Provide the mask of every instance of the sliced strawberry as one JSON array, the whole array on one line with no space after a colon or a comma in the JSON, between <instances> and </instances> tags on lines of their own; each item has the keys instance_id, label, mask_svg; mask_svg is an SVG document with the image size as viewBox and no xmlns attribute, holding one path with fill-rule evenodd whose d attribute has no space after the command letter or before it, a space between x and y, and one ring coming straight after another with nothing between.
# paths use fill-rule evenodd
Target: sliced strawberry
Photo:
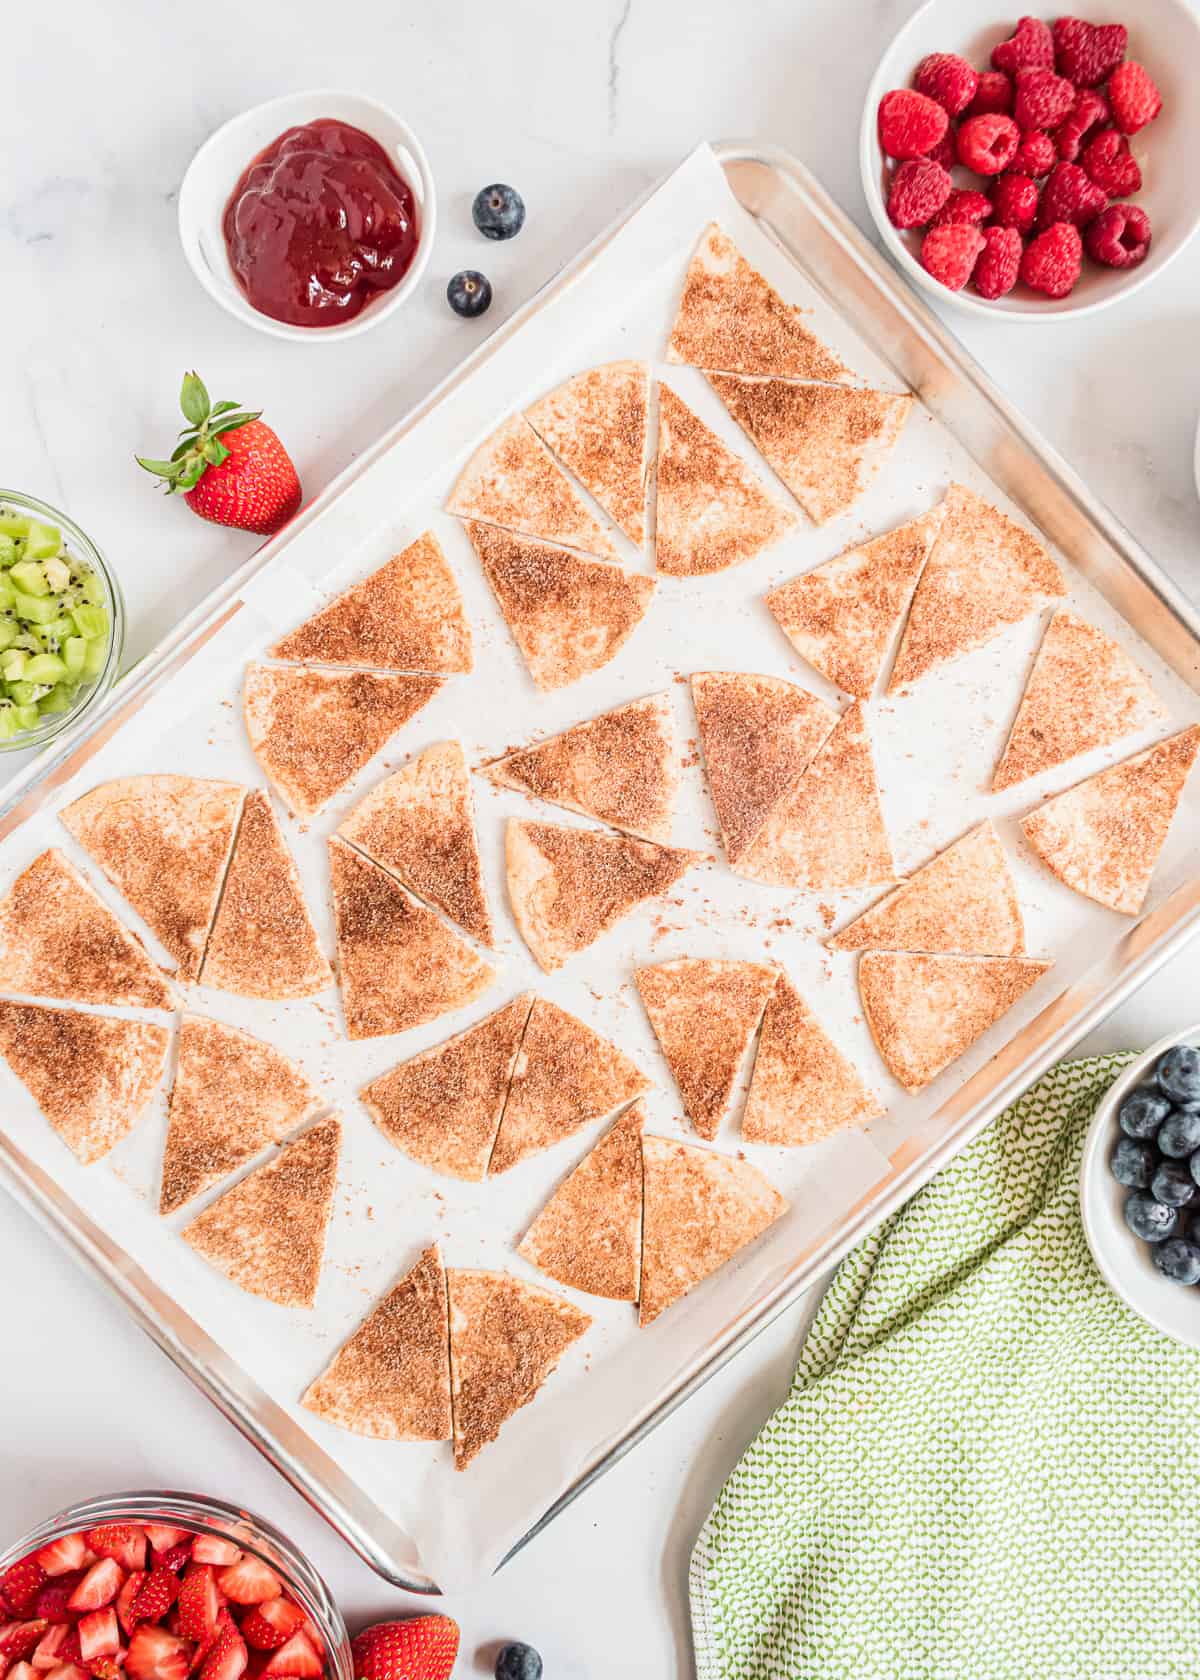
<instances>
[{"instance_id":1,"label":"sliced strawberry","mask_svg":"<svg viewBox=\"0 0 1200 1680\"><path fill-rule=\"evenodd\" d=\"M85 1538L87 1544L100 1558L113 1558L126 1573L145 1568L147 1540L145 1532L140 1526L129 1524L109 1524L86 1531Z\"/></svg>"},{"instance_id":2,"label":"sliced strawberry","mask_svg":"<svg viewBox=\"0 0 1200 1680\"><path fill-rule=\"evenodd\" d=\"M26 1616L33 1612L38 1595L47 1578L46 1572L34 1556L30 1556L18 1561L0 1576L0 1610L6 1609L17 1617Z\"/></svg>"},{"instance_id":3,"label":"sliced strawberry","mask_svg":"<svg viewBox=\"0 0 1200 1680\"><path fill-rule=\"evenodd\" d=\"M40 1674L27 1661L18 1661L8 1671L7 1680L41 1680Z\"/></svg>"},{"instance_id":4,"label":"sliced strawberry","mask_svg":"<svg viewBox=\"0 0 1200 1680\"><path fill-rule=\"evenodd\" d=\"M41 1549L36 1555L36 1560L47 1576L57 1577L83 1568L88 1561L89 1549L82 1534L68 1534L60 1537Z\"/></svg>"},{"instance_id":5,"label":"sliced strawberry","mask_svg":"<svg viewBox=\"0 0 1200 1680\"><path fill-rule=\"evenodd\" d=\"M125 1574L113 1558L102 1558L89 1568L68 1601L68 1609L86 1612L97 1610L113 1602L117 1596L125 1579Z\"/></svg>"},{"instance_id":6,"label":"sliced strawberry","mask_svg":"<svg viewBox=\"0 0 1200 1680\"><path fill-rule=\"evenodd\" d=\"M307 1629L307 1618L298 1605L286 1598L278 1597L257 1605L244 1616L241 1625L241 1633L248 1645L259 1651L272 1652L285 1645L296 1632Z\"/></svg>"},{"instance_id":7,"label":"sliced strawberry","mask_svg":"<svg viewBox=\"0 0 1200 1680\"><path fill-rule=\"evenodd\" d=\"M49 1626L39 1642L30 1660L34 1669L43 1672L51 1670L60 1664L64 1659L64 1651L73 1630L63 1622Z\"/></svg>"},{"instance_id":8,"label":"sliced strawberry","mask_svg":"<svg viewBox=\"0 0 1200 1680\"><path fill-rule=\"evenodd\" d=\"M236 1564L222 1571L217 1577L217 1584L228 1599L238 1604L256 1604L278 1596L282 1590L281 1582L273 1570L257 1557L247 1554Z\"/></svg>"},{"instance_id":9,"label":"sliced strawberry","mask_svg":"<svg viewBox=\"0 0 1200 1680\"><path fill-rule=\"evenodd\" d=\"M220 1604L212 1567L204 1563L193 1562L189 1566L181 1584L177 1607L180 1634L184 1638L206 1644L215 1633Z\"/></svg>"},{"instance_id":10,"label":"sliced strawberry","mask_svg":"<svg viewBox=\"0 0 1200 1680\"><path fill-rule=\"evenodd\" d=\"M120 1632L115 1610L111 1606L85 1614L80 1620L77 1627L82 1663L86 1666L99 1659L113 1656L121 1647Z\"/></svg>"},{"instance_id":11,"label":"sliced strawberry","mask_svg":"<svg viewBox=\"0 0 1200 1680\"><path fill-rule=\"evenodd\" d=\"M144 1528L151 1545L157 1553L166 1552L182 1544L191 1542L192 1537L188 1530L159 1524L146 1523Z\"/></svg>"},{"instance_id":12,"label":"sliced strawberry","mask_svg":"<svg viewBox=\"0 0 1200 1680\"><path fill-rule=\"evenodd\" d=\"M191 1547L186 1544L181 1544L161 1553L155 1554L153 1564L156 1569L167 1569L174 1573L179 1574L190 1559L191 1553Z\"/></svg>"},{"instance_id":13,"label":"sliced strawberry","mask_svg":"<svg viewBox=\"0 0 1200 1680\"><path fill-rule=\"evenodd\" d=\"M82 1666L74 1663L67 1663L58 1666L48 1672L46 1680L89 1680L87 1672Z\"/></svg>"},{"instance_id":14,"label":"sliced strawberry","mask_svg":"<svg viewBox=\"0 0 1200 1680\"><path fill-rule=\"evenodd\" d=\"M133 1612L133 1606L142 1587L148 1579L148 1573L144 1571L133 1571L123 1584L116 1601L116 1613L121 1627L127 1636L131 1635L137 1623L137 1618Z\"/></svg>"},{"instance_id":15,"label":"sliced strawberry","mask_svg":"<svg viewBox=\"0 0 1200 1680\"><path fill-rule=\"evenodd\" d=\"M270 1676L293 1676L303 1680L318 1680L323 1672L322 1659L304 1632L298 1632L283 1646L274 1652L267 1664L264 1673Z\"/></svg>"},{"instance_id":16,"label":"sliced strawberry","mask_svg":"<svg viewBox=\"0 0 1200 1680\"><path fill-rule=\"evenodd\" d=\"M6 1668L14 1663L27 1660L33 1655L47 1629L47 1624L42 1618L20 1622L11 1622L0 1626L0 1661Z\"/></svg>"},{"instance_id":17,"label":"sliced strawberry","mask_svg":"<svg viewBox=\"0 0 1200 1680\"><path fill-rule=\"evenodd\" d=\"M207 1650L200 1672L201 1680L240 1680L247 1666L248 1654L246 1646L235 1623L228 1612L224 1610L221 1614L216 1632Z\"/></svg>"},{"instance_id":18,"label":"sliced strawberry","mask_svg":"<svg viewBox=\"0 0 1200 1680\"><path fill-rule=\"evenodd\" d=\"M125 1672L132 1680L185 1680L188 1672L189 1652L187 1644L161 1628L143 1625L137 1628L131 1639L126 1657Z\"/></svg>"},{"instance_id":19,"label":"sliced strawberry","mask_svg":"<svg viewBox=\"0 0 1200 1680\"><path fill-rule=\"evenodd\" d=\"M164 1616L174 1603L178 1593L179 1581L171 1570L156 1566L149 1574L133 1602L131 1612L133 1618L137 1623L158 1622Z\"/></svg>"},{"instance_id":20,"label":"sliced strawberry","mask_svg":"<svg viewBox=\"0 0 1200 1680\"><path fill-rule=\"evenodd\" d=\"M239 1561L243 1555L240 1549L227 1540L211 1535L198 1535L195 1540L191 1555L195 1562L213 1565L222 1568L231 1566Z\"/></svg>"},{"instance_id":21,"label":"sliced strawberry","mask_svg":"<svg viewBox=\"0 0 1200 1680\"><path fill-rule=\"evenodd\" d=\"M124 1680L123 1668L126 1652L121 1648L113 1655L94 1660L86 1665L87 1669L93 1680Z\"/></svg>"}]
</instances>

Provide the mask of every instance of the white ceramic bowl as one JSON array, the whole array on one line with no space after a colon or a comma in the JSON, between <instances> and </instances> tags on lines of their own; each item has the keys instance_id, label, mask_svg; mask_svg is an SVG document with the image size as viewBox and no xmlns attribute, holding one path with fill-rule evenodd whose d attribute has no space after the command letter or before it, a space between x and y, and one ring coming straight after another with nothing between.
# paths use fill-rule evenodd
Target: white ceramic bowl
<instances>
[{"instance_id":1,"label":"white ceramic bowl","mask_svg":"<svg viewBox=\"0 0 1200 1680\"><path fill-rule=\"evenodd\" d=\"M1081 1214L1085 1234L1098 1268L1114 1292L1142 1318L1176 1340L1200 1349L1200 1287L1185 1287L1161 1276L1150 1256L1150 1246L1137 1238L1125 1223L1122 1209L1129 1191L1114 1179L1109 1169L1109 1158L1120 1133L1116 1115L1122 1099L1135 1087L1147 1082L1159 1057L1175 1044L1187 1043L1200 1048L1200 1025L1165 1037L1129 1064L1107 1093L1095 1112L1084 1146L1080 1175ZM1200 1197L1188 1211L1200 1211Z\"/></svg>"},{"instance_id":2,"label":"white ceramic bowl","mask_svg":"<svg viewBox=\"0 0 1200 1680\"><path fill-rule=\"evenodd\" d=\"M333 90L315 90L284 95L236 116L213 134L197 151L181 184L178 205L179 232L187 260L204 289L231 314L252 327L276 337L307 342L337 341L368 331L398 310L419 284L430 257L436 230L436 198L433 178L424 152L413 130L389 107L357 93ZM360 128L379 143L412 188L419 214L418 246L407 273L398 284L372 301L356 316L341 325L321 328L299 326L269 317L253 307L238 284L228 259L222 224L228 199L248 164L284 130L324 117L332 118Z\"/></svg>"},{"instance_id":3,"label":"white ceramic bowl","mask_svg":"<svg viewBox=\"0 0 1200 1680\"><path fill-rule=\"evenodd\" d=\"M877 114L880 99L889 89L909 87L919 61L930 51L958 52L977 68L987 68L993 46L1010 35L1025 7L1000 0L929 0L893 38L881 60L866 95L860 133L860 166L864 193L887 250L904 274L937 297L976 313L1032 322L1090 313L1127 297L1145 285L1175 257L1200 224L1200 175L1192 165L1200 152L1200 18L1188 0L1089 0L1077 12L1093 23L1126 22L1130 28L1128 56L1144 63L1162 92L1165 107L1157 119L1130 142L1143 172L1143 187L1133 200L1150 216L1153 237L1149 254L1139 266L1124 270L1102 268L1086 259L1080 280L1069 297L1057 301L1041 297L1019 283L1007 297L987 301L969 289L954 293L929 276L918 260L921 230L897 231L886 215L888 165L878 141ZM1033 11L1049 23L1064 10L1059 6ZM962 184L978 185L978 178L962 171Z\"/></svg>"}]
</instances>

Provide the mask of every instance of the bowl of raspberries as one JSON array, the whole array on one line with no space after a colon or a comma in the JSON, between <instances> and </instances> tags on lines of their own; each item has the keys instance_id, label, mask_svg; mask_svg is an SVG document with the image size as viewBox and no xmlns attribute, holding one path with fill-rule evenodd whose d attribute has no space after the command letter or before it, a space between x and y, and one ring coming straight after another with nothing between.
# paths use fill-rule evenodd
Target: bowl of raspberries
<instances>
[{"instance_id":1,"label":"bowl of raspberries","mask_svg":"<svg viewBox=\"0 0 1200 1680\"><path fill-rule=\"evenodd\" d=\"M1200 1026L1163 1039L1128 1065L1097 1107L1084 1147L1080 1181L1082 1219L1086 1237L1101 1273L1117 1294L1146 1320L1178 1339L1200 1348Z\"/></svg>"},{"instance_id":2,"label":"bowl of raspberries","mask_svg":"<svg viewBox=\"0 0 1200 1680\"><path fill-rule=\"evenodd\" d=\"M1200 196L1179 161L1200 148L1200 107L1190 79L1200 73L1200 21L1185 0L1141 0L1128 10L1129 26L1102 0L1086 16L997 18L992 5L969 0L929 0L892 42L872 81L864 110L860 150L864 191L888 250L903 269L932 292L972 309L1028 320L1094 310L1131 293L1165 265L1200 224Z\"/></svg>"}]
</instances>

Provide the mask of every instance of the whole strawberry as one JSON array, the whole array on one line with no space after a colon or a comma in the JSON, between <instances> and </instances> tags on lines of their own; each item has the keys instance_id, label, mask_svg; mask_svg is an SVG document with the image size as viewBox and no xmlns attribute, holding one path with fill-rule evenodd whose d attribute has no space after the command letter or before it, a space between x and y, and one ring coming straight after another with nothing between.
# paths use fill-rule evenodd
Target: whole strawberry
<instances>
[{"instance_id":1,"label":"whole strawberry","mask_svg":"<svg viewBox=\"0 0 1200 1680\"><path fill-rule=\"evenodd\" d=\"M355 1680L447 1680L454 1666L459 1646L459 1628L452 1619L443 1615L423 1615L407 1619L375 1624L357 1635L352 1641L351 1652Z\"/></svg>"},{"instance_id":2,"label":"whole strawberry","mask_svg":"<svg viewBox=\"0 0 1200 1680\"><path fill-rule=\"evenodd\" d=\"M263 535L275 534L300 506L301 489L294 465L275 432L260 419L261 411L247 412L230 400L212 404L203 382L194 371L184 375L179 401L187 424L169 461L135 457L142 467L165 481L167 494L182 492L192 511L206 520Z\"/></svg>"}]
</instances>

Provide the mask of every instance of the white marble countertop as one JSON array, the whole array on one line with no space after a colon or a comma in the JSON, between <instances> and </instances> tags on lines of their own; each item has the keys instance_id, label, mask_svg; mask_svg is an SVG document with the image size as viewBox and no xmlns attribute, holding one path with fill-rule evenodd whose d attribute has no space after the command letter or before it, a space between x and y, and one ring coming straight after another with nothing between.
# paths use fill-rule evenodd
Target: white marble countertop
<instances>
[{"instance_id":1,"label":"white marble countertop","mask_svg":"<svg viewBox=\"0 0 1200 1680\"><path fill-rule=\"evenodd\" d=\"M362 0L343 16L324 0L209 0L202 7L164 6L152 0L61 0L6 32L6 88L0 107L0 313L5 372L0 418L0 480L66 507L116 562L130 601L130 654L140 654L253 548L254 539L206 526L153 492L131 455L162 452L175 427L180 373L197 366L215 395L265 407L295 457L311 495L698 139L754 136L791 148L866 227L854 156L861 97L883 43L914 8L911 0L692 1L685 11L646 0L470 0L465 6ZM398 106L424 139L441 192L442 222L423 296L379 331L339 347L278 343L234 322L202 293L185 266L175 231L176 188L195 146L225 118L277 92L311 86L353 86ZM272 1517L307 1547L340 1596L350 1624L407 1607L400 1596L373 1577L23 1214L0 1201L0 1310L6 1359L0 1406L0 1541L62 1504L108 1488L181 1485L228 1494ZM784 1318L484 1590L447 1606L464 1626L463 1674L491 1673L488 1651L502 1637L525 1637L545 1653L547 1680L691 1675L685 1584L689 1545L725 1474L785 1388L803 1321L799 1310ZM1192 475L1200 241L1146 292L1088 322L1037 329L978 322L946 307L951 327L1184 588L1200 596L1199 513ZM1200 949L1162 975L1098 1033L1095 1045L1139 1044L1200 1015ZM494 178L517 184L530 207L526 231L509 246L484 246L469 223L470 197ZM485 323L460 323L443 304L444 279L464 265L488 270L497 298Z\"/></svg>"}]
</instances>

